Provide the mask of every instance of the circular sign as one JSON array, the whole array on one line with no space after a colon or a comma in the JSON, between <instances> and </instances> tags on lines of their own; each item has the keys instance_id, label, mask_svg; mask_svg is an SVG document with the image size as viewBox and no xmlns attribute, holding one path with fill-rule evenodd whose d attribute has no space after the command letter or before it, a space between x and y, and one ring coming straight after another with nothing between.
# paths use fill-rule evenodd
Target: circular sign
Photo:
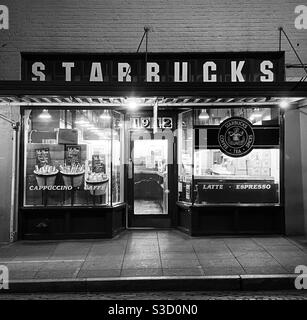
<instances>
[{"instance_id":1,"label":"circular sign","mask_svg":"<svg viewBox=\"0 0 307 320\"><path fill-rule=\"evenodd\" d=\"M241 157L247 155L253 148L255 137L254 131L252 125L249 121L244 118L240 117L233 117L227 119L221 123L218 135L218 140L221 151L227 155L233 157Z\"/></svg>"}]
</instances>

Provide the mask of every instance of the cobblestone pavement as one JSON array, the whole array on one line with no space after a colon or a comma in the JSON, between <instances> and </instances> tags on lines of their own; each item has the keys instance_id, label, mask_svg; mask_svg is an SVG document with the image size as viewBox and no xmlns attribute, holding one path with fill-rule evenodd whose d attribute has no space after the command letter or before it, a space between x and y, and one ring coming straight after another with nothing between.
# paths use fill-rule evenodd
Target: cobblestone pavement
<instances>
[{"instance_id":1,"label":"cobblestone pavement","mask_svg":"<svg viewBox=\"0 0 307 320\"><path fill-rule=\"evenodd\" d=\"M125 293L90 293L76 293L54 294L0 294L0 300L117 300L115 299L122 300L307 300L307 290L303 291L290 291L258 292L179 292L147 292Z\"/></svg>"},{"instance_id":2,"label":"cobblestone pavement","mask_svg":"<svg viewBox=\"0 0 307 320\"><path fill-rule=\"evenodd\" d=\"M6 265L9 269L11 279L50 279L124 277L187 276L220 275L234 275L255 274L259 275L272 274L292 274L297 265L307 265L307 245L306 238L268 237L205 237L193 238L178 231L127 231L112 240L80 240L58 241L22 241L0 246L0 265Z\"/></svg>"}]
</instances>

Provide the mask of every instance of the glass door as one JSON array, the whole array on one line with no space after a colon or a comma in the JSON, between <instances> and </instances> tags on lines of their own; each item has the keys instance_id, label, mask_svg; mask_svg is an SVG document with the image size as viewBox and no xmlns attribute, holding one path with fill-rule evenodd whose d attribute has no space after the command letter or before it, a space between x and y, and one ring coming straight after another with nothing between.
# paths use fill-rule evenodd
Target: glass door
<instances>
[{"instance_id":1,"label":"glass door","mask_svg":"<svg viewBox=\"0 0 307 320\"><path fill-rule=\"evenodd\" d=\"M167 153L168 145L167 140L151 140L148 139L144 140L135 140L134 143L133 153L134 173L134 215L152 215L167 214L168 210L168 182Z\"/></svg>"},{"instance_id":2,"label":"glass door","mask_svg":"<svg viewBox=\"0 0 307 320\"><path fill-rule=\"evenodd\" d=\"M132 133L130 137L130 155L128 173L129 187L129 215L128 223L130 227L170 227L169 208L170 182L170 175L172 163L172 156L173 142L166 136L162 136L158 138L152 133L148 133L143 137Z\"/></svg>"}]
</instances>

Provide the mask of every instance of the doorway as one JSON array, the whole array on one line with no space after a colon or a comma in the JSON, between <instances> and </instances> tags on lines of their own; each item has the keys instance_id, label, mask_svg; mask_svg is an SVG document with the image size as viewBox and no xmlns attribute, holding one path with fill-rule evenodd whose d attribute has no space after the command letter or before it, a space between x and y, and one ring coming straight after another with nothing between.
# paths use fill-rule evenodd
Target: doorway
<instances>
[{"instance_id":1,"label":"doorway","mask_svg":"<svg viewBox=\"0 0 307 320\"><path fill-rule=\"evenodd\" d=\"M173 156L174 152L174 140L172 130L161 130L154 134L152 129L141 129L137 130L130 130L129 135L129 153L128 176L128 227L165 228L171 227L172 205L171 205L173 197L172 187L174 174Z\"/></svg>"}]
</instances>

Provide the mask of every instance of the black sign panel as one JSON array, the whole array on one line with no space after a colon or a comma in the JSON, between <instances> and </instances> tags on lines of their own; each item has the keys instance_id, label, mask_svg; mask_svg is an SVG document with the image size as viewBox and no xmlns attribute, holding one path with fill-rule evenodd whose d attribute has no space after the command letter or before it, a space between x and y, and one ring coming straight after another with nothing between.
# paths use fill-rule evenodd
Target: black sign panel
<instances>
[{"instance_id":1,"label":"black sign panel","mask_svg":"<svg viewBox=\"0 0 307 320\"><path fill-rule=\"evenodd\" d=\"M273 82L284 81L284 52L242 52L234 53L221 52L217 53L148 53L147 60L144 53L81 54L22 53L22 80L35 81L80 82L90 83L119 82L130 82L134 83L147 82L164 82L203 83L226 82Z\"/></svg>"},{"instance_id":2,"label":"black sign panel","mask_svg":"<svg viewBox=\"0 0 307 320\"><path fill-rule=\"evenodd\" d=\"M279 134L280 130L279 127L261 127L253 126L253 129L255 137L253 148L257 149L258 148L278 148L280 143L280 138ZM195 129L195 149L203 149L201 148L209 149L213 149L220 148L218 140L219 128L218 126L215 128L207 128L207 140L200 142L200 138L201 130L205 129Z\"/></svg>"}]
</instances>

